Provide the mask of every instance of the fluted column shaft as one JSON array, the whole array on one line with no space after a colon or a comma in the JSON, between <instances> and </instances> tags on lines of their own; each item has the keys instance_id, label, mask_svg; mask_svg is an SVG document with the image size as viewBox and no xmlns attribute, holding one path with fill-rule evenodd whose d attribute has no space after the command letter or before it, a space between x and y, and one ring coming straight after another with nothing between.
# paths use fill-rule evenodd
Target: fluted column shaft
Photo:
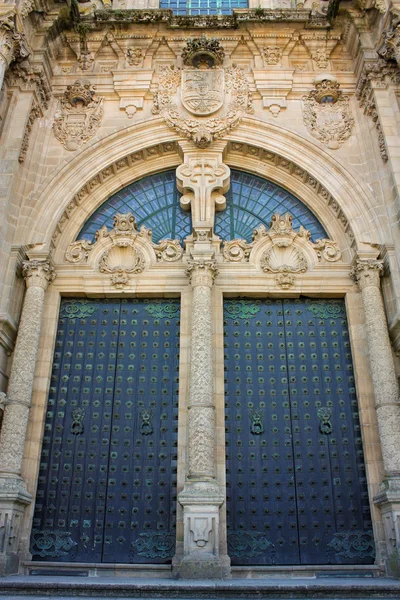
<instances>
[{"instance_id":1,"label":"fluted column shaft","mask_svg":"<svg viewBox=\"0 0 400 600\"><path fill-rule=\"evenodd\" d=\"M215 415L213 385L212 336L212 306L211 291L214 278L217 273L214 261L203 261L189 262L188 272L193 290L192 309L191 344L190 379L189 408L188 473L189 479L211 479L215 478L214 456L215 434Z\"/></svg>"},{"instance_id":2,"label":"fluted column shaft","mask_svg":"<svg viewBox=\"0 0 400 600\"><path fill-rule=\"evenodd\" d=\"M8 399L4 416L0 439L0 474L19 476L21 471L25 440L32 394L34 377L43 312L45 291L48 285L55 277L53 270L48 261L33 261L24 261L23 268L23 274L27 286L14 354L7 395Z\"/></svg>"},{"instance_id":3,"label":"fluted column shaft","mask_svg":"<svg viewBox=\"0 0 400 600\"><path fill-rule=\"evenodd\" d=\"M361 290L366 323L366 329L370 360L371 372L374 388L377 415L384 465L387 475L400 475L400 412L399 391L388 330L383 301L380 288L380 277L383 271L382 261L376 260L358 260L351 273L352 277L358 284Z\"/></svg>"}]
</instances>

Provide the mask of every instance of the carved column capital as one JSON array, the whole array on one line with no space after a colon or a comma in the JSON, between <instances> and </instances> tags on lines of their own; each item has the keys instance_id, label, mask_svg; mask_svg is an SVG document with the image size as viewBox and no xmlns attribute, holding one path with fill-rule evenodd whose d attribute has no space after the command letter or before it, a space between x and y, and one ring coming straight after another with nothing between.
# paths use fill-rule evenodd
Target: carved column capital
<instances>
[{"instance_id":1,"label":"carved column capital","mask_svg":"<svg viewBox=\"0 0 400 600\"><path fill-rule=\"evenodd\" d=\"M380 278L383 273L383 261L375 259L361 260L358 259L350 272L350 276L359 286L362 292L364 288L372 286L379 288L380 286Z\"/></svg>"},{"instance_id":2,"label":"carved column capital","mask_svg":"<svg viewBox=\"0 0 400 600\"><path fill-rule=\"evenodd\" d=\"M219 272L216 266L216 262L214 259L208 260L201 259L199 260L189 260L187 270L186 268L186 273L192 286L193 287L202 286L206 286L211 288L215 279Z\"/></svg>"},{"instance_id":3,"label":"carved column capital","mask_svg":"<svg viewBox=\"0 0 400 600\"><path fill-rule=\"evenodd\" d=\"M26 38L24 34L16 31L13 19L9 16L4 17L0 17L0 57L2 57L8 67L13 60L26 58L30 54L27 45Z\"/></svg>"},{"instance_id":4,"label":"carved column capital","mask_svg":"<svg viewBox=\"0 0 400 600\"><path fill-rule=\"evenodd\" d=\"M48 260L40 261L42 260L30 260L23 262L22 270L22 274L25 279L27 288L34 287L39 287L46 290L49 284L55 279L56 275L52 266Z\"/></svg>"}]
</instances>

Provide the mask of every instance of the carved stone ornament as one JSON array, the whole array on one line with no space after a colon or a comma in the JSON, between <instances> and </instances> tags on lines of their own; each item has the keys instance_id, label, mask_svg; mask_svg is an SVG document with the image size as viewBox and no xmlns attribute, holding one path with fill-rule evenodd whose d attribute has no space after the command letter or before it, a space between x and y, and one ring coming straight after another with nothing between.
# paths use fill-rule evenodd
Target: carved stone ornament
<instances>
[{"instance_id":1,"label":"carved stone ornament","mask_svg":"<svg viewBox=\"0 0 400 600\"><path fill-rule=\"evenodd\" d=\"M164 67L161 72L158 90L154 96L153 113L161 115L168 126L191 141L200 148L207 148L212 141L221 137L237 126L245 115L253 112L252 99L251 93L245 72L239 67L235 65L227 69L219 68L198 68L176 69L172 67Z\"/></svg>"},{"instance_id":2,"label":"carved stone ornament","mask_svg":"<svg viewBox=\"0 0 400 600\"><path fill-rule=\"evenodd\" d=\"M282 55L282 51L279 47L275 47L267 46L262 49L262 54L266 65L276 65L280 63Z\"/></svg>"},{"instance_id":3,"label":"carved stone ornament","mask_svg":"<svg viewBox=\"0 0 400 600\"><path fill-rule=\"evenodd\" d=\"M95 59L95 57L94 53L88 51L84 51L78 56L78 60L79 68L84 71L85 70L89 70L91 66L92 66Z\"/></svg>"},{"instance_id":4,"label":"carved stone ornament","mask_svg":"<svg viewBox=\"0 0 400 600\"><path fill-rule=\"evenodd\" d=\"M144 56L144 52L142 48L136 47L131 47L126 49L126 57L127 63L131 66L138 66L142 64Z\"/></svg>"},{"instance_id":5,"label":"carved stone ornament","mask_svg":"<svg viewBox=\"0 0 400 600\"><path fill-rule=\"evenodd\" d=\"M174 262L181 259L183 254L183 249L179 241L170 239L162 240L158 243L152 243L152 231L143 226L138 231L135 218L132 213L117 213L113 220L113 229L109 232L106 226L97 231L94 244L88 240L78 240L70 244L65 255L66 261L73 264L85 263L98 244L111 241L111 247L107 248L100 258L99 265L100 272L111 274L111 284L120 289L129 283L130 275L142 272L146 266L146 261L141 249L147 245L150 251L154 252L155 258L158 262Z\"/></svg>"},{"instance_id":6,"label":"carved stone ornament","mask_svg":"<svg viewBox=\"0 0 400 600\"><path fill-rule=\"evenodd\" d=\"M207 38L204 34L199 38L189 38L186 45L183 49L181 55L184 66L191 66L195 68L211 68L222 64L225 56L225 52L218 39L214 38Z\"/></svg>"},{"instance_id":7,"label":"carved stone ornament","mask_svg":"<svg viewBox=\"0 0 400 600\"><path fill-rule=\"evenodd\" d=\"M54 134L67 150L73 151L92 138L100 125L103 114L103 98L95 95L94 87L87 83L83 83L78 80L73 85L69 85L60 101L60 105L55 117L53 125L53 130Z\"/></svg>"},{"instance_id":8,"label":"carved stone ornament","mask_svg":"<svg viewBox=\"0 0 400 600\"><path fill-rule=\"evenodd\" d=\"M317 49L315 53L314 53L312 57L318 68L324 69L328 68L328 60L327 53L325 49Z\"/></svg>"},{"instance_id":9,"label":"carved stone ornament","mask_svg":"<svg viewBox=\"0 0 400 600\"><path fill-rule=\"evenodd\" d=\"M10 9L10 11L0 16L0 55L5 61L8 67L13 60L25 60L30 54L27 44L25 34L18 32L15 23L15 13Z\"/></svg>"},{"instance_id":10,"label":"carved stone ornament","mask_svg":"<svg viewBox=\"0 0 400 600\"><path fill-rule=\"evenodd\" d=\"M337 243L328 239L319 239L315 242L311 242L311 233L301 225L297 233L292 226L293 217L288 213L282 215L275 213L272 217L269 230L263 225L254 230L251 244L242 239L238 239L225 242L223 248L223 255L225 260L231 262L248 262L253 249L263 244L268 244L268 248L263 252L260 261L260 265L263 271L277 274L276 281L282 289L287 289L293 285L295 280L294 274L306 272L309 266L303 250L296 244L299 239L309 245L316 253L319 262L335 262L341 259L341 252Z\"/></svg>"},{"instance_id":11,"label":"carved stone ornament","mask_svg":"<svg viewBox=\"0 0 400 600\"><path fill-rule=\"evenodd\" d=\"M314 89L307 95L303 97L303 116L304 122L310 134L331 149L338 149L351 135L354 124L354 120L350 109L349 100L339 89L339 85L335 79L324 76L324 79L316 80Z\"/></svg>"}]
</instances>

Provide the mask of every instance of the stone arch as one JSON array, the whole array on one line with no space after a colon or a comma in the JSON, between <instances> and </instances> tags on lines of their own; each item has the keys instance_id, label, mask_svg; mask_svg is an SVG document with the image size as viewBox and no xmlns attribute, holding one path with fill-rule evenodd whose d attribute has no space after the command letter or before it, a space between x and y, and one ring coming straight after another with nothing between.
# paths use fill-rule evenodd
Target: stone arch
<instances>
[{"instance_id":1,"label":"stone arch","mask_svg":"<svg viewBox=\"0 0 400 600\"><path fill-rule=\"evenodd\" d=\"M142 176L176 166L182 161L176 135L158 118L135 125L124 131L120 131L77 154L50 179L46 180L22 210L16 240L24 239L25 243L42 244L49 249L56 246L62 252L78 231L86 218L108 197L129 183ZM364 243L384 243L386 232L374 209L374 199L368 188L326 151L280 126L248 118L229 136L225 157L227 163L266 177L288 189L311 208L332 237L342 241L341 245L345 248L351 246L360 249ZM332 220L332 210L338 220Z\"/></svg>"}]
</instances>

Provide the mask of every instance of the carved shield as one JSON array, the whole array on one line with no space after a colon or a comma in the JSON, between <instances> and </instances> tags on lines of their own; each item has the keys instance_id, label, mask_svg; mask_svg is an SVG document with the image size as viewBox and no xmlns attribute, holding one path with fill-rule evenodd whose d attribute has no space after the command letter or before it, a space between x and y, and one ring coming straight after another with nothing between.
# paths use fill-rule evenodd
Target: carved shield
<instances>
[{"instance_id":1,"label":"carved shield","mask_svg":"<svg viewBox=\"0 0 400 600\"><path fill-rule=\"evenodd\" d=\"M183 106L190 112L199 116L208 115L215 112L222 107L225 93L224 78L224 69L189 69L182 72L182 85L181 89Z\"/></svg>"}]
</instances>

